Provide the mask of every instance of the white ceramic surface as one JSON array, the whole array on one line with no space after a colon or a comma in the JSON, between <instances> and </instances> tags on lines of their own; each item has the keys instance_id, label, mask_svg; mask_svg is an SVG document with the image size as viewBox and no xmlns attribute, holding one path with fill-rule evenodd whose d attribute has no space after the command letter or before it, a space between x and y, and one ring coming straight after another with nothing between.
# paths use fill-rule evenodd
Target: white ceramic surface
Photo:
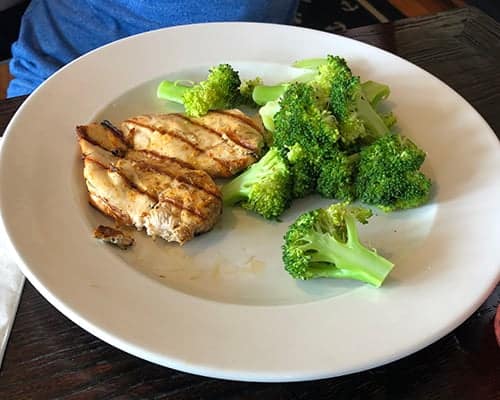
<instances>
[{"instance_id":1,"label":"white ceramic surface","mask_svg":"<svg viewBox=\"0 0 500 400\"><path fill-rule=\"evenodd\" d=\"M410 354L435 341L464 321L484 300L500 276L500 150L498 140L480 115L459 95L425 71L393 55L352 40L322 32L286 26L242 23L221 23L170 28L125 39L92 52L62 69L31 95L8 125L0 158L0 195L1 217L22 270L39 291L59 310L91 333L125 351L162 365L198 374L229 379L261 381L291 381L336 376L377 366ZM74 130L75 126L103 117L118 122L131 114L173 110L155 98L155 86L162 78L197 79L205 75L208 67L227 61L239 69L243 79L259 75L269 83L288 79L296 72L288 66L296 59L323 56L331 52L345 57L361 77L388 83L393 91L389 105L398 116L400 129L429 153L423 168L435 182L432 202L418 209L373 217L371 224L359 228L363 239L397 264L395 269L380 290L356 282L327 280L296 282L282 269L280 248L285 227L302 211L329 203L316 197L296 202L279 223L268 222L238 209L228 209L215 229L182 247L136 234L137 245L125 253L91 239L93 227L107 219L88 206Z\"/></svg>"}]
</instances>

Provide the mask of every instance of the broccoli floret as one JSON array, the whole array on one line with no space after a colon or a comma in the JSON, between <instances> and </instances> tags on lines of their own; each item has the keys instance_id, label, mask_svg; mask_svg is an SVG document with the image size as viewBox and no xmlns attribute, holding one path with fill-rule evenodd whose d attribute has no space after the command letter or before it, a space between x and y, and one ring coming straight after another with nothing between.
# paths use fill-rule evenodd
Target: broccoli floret
<instances>
[{"instance_id":1,"label":"broccoli floret","mask_svg":"<svg viewBox=\"0 0 500 400\"><path fill-rule=\"evenodd\" d=\"M350 206L346 203L336 203L325 209L317 209L301 215L289 228L284 237L283 252L283 260L286 271L295 279L331 278L343 278L359 280L379 287L392 269L394 264L363 245L359 239L356 221L366 224L372 214L369 209Z\"/></svg>"},{"instance_id":2,"label":"broccoli floret","mask_svg":"<svg viewBox=\"0 0 500 400\"><path fill-rule=\"evenodd\" d=\"M325 58L299 60L292 65L296 68L310 70L310 71L288 82L281 83L276 85L256 85L253 94L253 100L260 105L264 105L270 101L277 101L285 92L292 83L305 83L311 86L313 90L319 107L326 108L329 101L332 84L337 73L347 68L346 61L340 57L329 55Z\"/></svg>"},{"instance_id":3,"label":"broccoli floret","mask_svg":"<svg viewBox=\"0 0 500 400\"><path fill-rule=\"evenodd\" d=\"M341 141L346 149L358 151L362 146L372 142L381 136L388 133L396 121L392 114L385 115L379 114L375 107L380 102L389 96L390 90L387 85L372 81L361 83L359 77L353 75L345 59L338 56L329 55L325 58L311 59L302 60L294 63L294 67L311 71L293 81L271 86L260 85L255 87L253 94L254 101L260 105L265 105L271 102L278 101L298 83L303 84L310 87L316 108L327 115L333 115L336 119ZM273 127L273 122L270 116L266 111L267 125Z\"/></svg>"},{"instance_id":4,"label":"broccoli floret","mask_svg":"<svg viewBox=\"0 0 500 400\"><path fill-rule=\"evenodd\" d=\"M346 66L344 70L336 75L332 87L330 102L330 110L339 122L339 126L342 141L348 145L359 141L370 142L388 133L389 129L386 125L381 117L365 97L359 77L353 75L350 69Z\"/></svg>"},{"instance_id":5,"label":"broccoli floret","mask_svg":"<svg viewBox=\"0 0 500 400\"><path fill-rule=\"evenodd\" d=\"M292 198L302 198L314 192L320 163L319 160L314 159L312 154L306 150L303 146L298 143L296 143L286 150L286 155L289 162L292 179Z\"/></svg>"},{"instance_id":6,"label":"broccoli floret","mask_svg":"<svg viewBox=\"0 0 500 400\"><path fill-rule=\"evenodd\" d=\"M241 97L241 104L250 105L248 106L256 107L257 105L253 98L253 92L256 86L263 85L263 80L259 77L249 80L244 80L241 84L239 89Z\"/></svg>"},{"instance_id":7,"label":"broccoli floret","mask_svg":"<svg viewBox=\"0 0 500 400\"><path fill-rule=\"evenodd\" d=\"M294 66L299 66L303 68L316 67L316 74L307 83L312 86L316 98L319 106L323 108L327 108L330 101L332 88L333 85L336 81L338 74L343 74L345 70L349 68L344 58L332 55L328 55L324 60L318 59L303 60L295 63Z\"/></svg>"},{"instance_id":8,"label":"broccoli floret","mask_svg":"<svg viewBox=\"0 0 500 400\"><path fill-rule=\"evenodd\" d=\"M431 180L418 170L424 161L426 156L425 152L409 139L404 136L396 134L389 134L379 139L370 145L365 147L361 150L358 171L355 184L357 198L367 204L374 205L387 212L399 209L404 209L416 207L426 203L430 197Z\"/></svg>"},{"instance_id":9,"label":"broccoli floret","mask_svg":"<svg viewBox=\"0 0 500 400\"><path fill-rule=\"evenodd\" d=\"M355 177L357 169L357 163L359 158L359 154L354 154L349 156L345 153L340 151L336 151L327 159L322 161L319 176L317 183L317 192L324 197L340 200L354 201L355 197Z\"/></svg>"},{"instance_id":10,"label":"broccoli floret","mask_svg":"<svg viewBox=\"0 0 500 400\"><path fill-rule=\"evenodd\" d=\"M223 186L222 191L223 201L225 205L234 205L239 203L243 208L257 213L268 219L276 219L289 207L291 200L291 185L292 183L290 171L286 160L277 148L271 147L265 155L241 174Z\"/></svg>"},{"instance_id":11,"label":"broccoli floret","mask_svg":"<svg viewBox=\"0 0 500 400\"><path fill-rule=\"evenodd\" d=\"M309 151L314 158L334 147L339 137L339 133L335 119L329 112L321 109L317 104L313 89L305 83L293 83L288 88L279 101L280 109L274 116L274 145L280 148L290 148L297 142Z\"/></svg>"},{"instance_id":12,"label":"broccoli floret","mask_svg":"<svg viewBox=\"0 0 500 400\"><path fill-rule=\"evenodd\" d=\"M209 110L228 109L236 107L241 101L240 87L241 83L238 72L233 69L229 64L221 64L210 69L206 80L200 82L192 86L187 86L180 83L166 80L160 83L157 89L157 97L183 104L187 115L194 117L198 117L206 114Z\"/></svg>"}]
</instances>

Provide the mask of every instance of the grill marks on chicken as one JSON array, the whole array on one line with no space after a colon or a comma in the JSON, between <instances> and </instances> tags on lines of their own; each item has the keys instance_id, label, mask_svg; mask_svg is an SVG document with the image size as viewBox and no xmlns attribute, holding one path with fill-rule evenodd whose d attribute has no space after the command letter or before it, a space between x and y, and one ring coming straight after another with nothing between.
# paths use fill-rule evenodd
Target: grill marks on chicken
<instances>
[{"instance_id":1,"label":"grill marks on chicken","mask_svg":"<svg viewBox=\"0 0 500 400\"><path fill-rule=\"evenodd\" d=\"M92 124L77 127L78 139L84 163L84 176L89 193L90 203L99 210L124 225L132 225L139 229L145 229L147 234L154 237L158 236L168 241L174 241L182 244L198 234L208 231L214 226L222 211L221 195L217 186L206 172L191 169L171 158L164 158L146 151L127 151L128 147L117 131L109 124Z\"/></svg>"},{"instance_id":2,"label":"grill marks on chicken","mask_svg":"<svg viewBox=\"0 0 500 400\"><path fill-rule=\"evenodd\" d=\"M128 148L122 132L108 121L104 121L100 124L94 124L79 126L76 129L78 137L84 139L89 142L99 146L117 156L122 156L127 152Z\"/></svg>"},{"instance_id":3,"label":"grill marks on chicken","mask_svg":"<svg viewBox=\"0 0 500 400\"><path fill-rule=\"evenodd\" d=\"M145 170L157 172L168 176L173 180L190 185L220 199L222 197L219 189L211 179L207 179L207 174L203 171L191 169L183 164L174 159L163 157L147 151L142 151L130 150L127 154L127 159L137 163L138 168ZM180 165L183 169L184 174L180 175L178 173Z\"/></svg>"},{"instance_id":4,"label":"grill marks on chicken","mask_svg":"<svg viewBox=\"0 0 500 400\"><path fill-rule=\"evenodd\" d=\"M130 146L137 150L145 150L166 157L173 158L194 169L204 170L211 176L215 178L230 177L251 165L260 157L264 143L263 129L250 118L238 110L211 111L205 116L197 118L190 118L180 114L143 115L131 118L122 123L122 128L126 140Z\"/></svg>"}]
</instances>

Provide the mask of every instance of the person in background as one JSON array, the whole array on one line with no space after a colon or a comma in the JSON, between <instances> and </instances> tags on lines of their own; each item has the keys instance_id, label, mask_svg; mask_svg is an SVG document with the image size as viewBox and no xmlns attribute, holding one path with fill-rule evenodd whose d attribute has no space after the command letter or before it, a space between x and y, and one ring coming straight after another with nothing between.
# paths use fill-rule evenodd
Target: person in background
<instances>
[{"instance_id":1,"label":"person in background","mask_svg":"<svg viewBox=\"0 0 500 400\"><path fill-rule=\"evenodd\" d=\"M293 22L299 0L107 0L32 0L22 18L19 37L12 47L12 58L9 66L13 78L7 90L7 97L11 97L29 94L51 75L63 66L78 57L100 46L131 35L147 31L171 26L195 23L229 21L245 21L287 24Z\"/></svg>"}]
</instances>

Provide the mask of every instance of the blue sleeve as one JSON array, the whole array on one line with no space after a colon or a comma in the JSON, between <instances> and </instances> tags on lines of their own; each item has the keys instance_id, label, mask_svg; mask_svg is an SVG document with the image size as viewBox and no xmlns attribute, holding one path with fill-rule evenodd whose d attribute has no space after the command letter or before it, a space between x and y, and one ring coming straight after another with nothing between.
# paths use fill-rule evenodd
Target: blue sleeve
<instances>
[{"instance_id":1,"label":"blue sleeve","mask_svg":"<svg viewBox=\"0 0 500 400\"><path fill-rule=\"evenodd\" d=\"M124 37L138 33L169 26L193 23L224 21L247 21L281 23L292 23L299 0L162 0L32 0L22 19L19 38L12 46L12 57L10 68L13 79L8 88L7 97L13 97L30 93L46 79L61 67L81 55L102 45Z\"/></svg>"}]
</instances>

